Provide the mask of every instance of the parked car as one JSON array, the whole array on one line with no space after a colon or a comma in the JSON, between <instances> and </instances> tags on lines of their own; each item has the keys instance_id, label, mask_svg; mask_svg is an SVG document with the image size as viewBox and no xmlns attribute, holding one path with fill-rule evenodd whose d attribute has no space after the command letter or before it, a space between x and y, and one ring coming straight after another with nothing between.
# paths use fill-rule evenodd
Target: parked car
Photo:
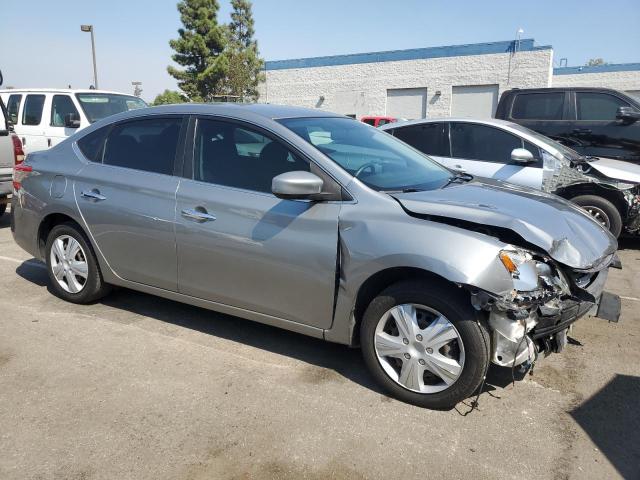
<instances>
[{"instance_id":1,"label":"parked car","mask_svg":"<svg viewBox=\"0 0 640 480\"><path fill-rule=\"evenodd\" d=\"M137 97L113 92L98 90L43 89L11 89L0 91L0 96L7 107L9 118L26 151L31 152L50 148L76 132L105 117L118 113L147 106L143 100Z\"/></svg>"},{"instance_id":2,"label":"parked car","mask_svg":"<svg viewBox=\"0 0 640 480\"><path fill-rule=\"evenodd\" d=\"M0 97L0 218L6 211L7 205L13 189L12 184L12 177L14 164L23 160L24 156L22 149L21 143L17 136L13 133L12 128L8 120L5 106ZM0 79L3 77L0 72Z\"/></svg>"},{"instance_id":3,"label":"parked car","mask_svg":"<svg viewBox=\"0 0 640 480\"><path fill-rule=\"evenodd\" d=\"M620 298L602 292L610 265L616 266L616 239L582 210L556 196L499 182L457 175L389 135L357 121L318 110L270 105L204 105L184 104L132 111L104 119L47 151L32 153L16 170L12 235L23 249L46 263L53 292L72 303L90 303L108 294L110 284L122 286L344 344L361 346L366 365L380 384L399 399L427 407L448 408L478 390L490 362L509 367L533 361L538 352L561 351L569 325L592 310L608 318L619 315Z\"/></svg>"},{"instance_id":4,"label":"parked car","mask_svg":"<svg viewBox=\"0 0 640 480\"><path fill-rule=\"evenodd\" d=\"M379 127L384 125L398 121L398 119L394 117L384 116L361 116L361 121L375 127Z\"/></svg>"},{"instance_id":5,"label":"parked car","mask_svg":"<svg viewBox=\"0 0 640 480\"><path fill-rule=\"evenodd\" d=\"M498 104L495 118L508 120L522 125L560 142L572 148L582 155L612 158L640 164L640 100L615 90L600 88L573 88L512 89L503 93Z\"/></svg>"},{"instance_id":6,"label":"parked car","mask_svg":"<svg viewBox=\"0 0 640 480\"><path fill-rule=\"evenodd\" d=\"M384 126L382 129L452 169L534 188L559 195L582 207L596 219L616 237L623 231L634 234L640 232L640 166L616 160L581 156L575 151L529 129L515 123L492 119L481 120L448 118L422 120Z\"/></svg>"}]
</instances>

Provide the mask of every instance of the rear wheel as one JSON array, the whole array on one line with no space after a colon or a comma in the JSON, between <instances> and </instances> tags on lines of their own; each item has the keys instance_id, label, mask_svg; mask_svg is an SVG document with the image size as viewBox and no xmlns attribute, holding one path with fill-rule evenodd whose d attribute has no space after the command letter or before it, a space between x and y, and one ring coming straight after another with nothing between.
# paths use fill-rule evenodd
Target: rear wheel
<instances>
[{"instance_id":1,"label":"rear wheel","mask_svg":"<svg viewBox=\"0 0 640 480\"><path fill-rule=\"evenodd\" d=\"M46 254L47 268L53 289L58 296L70 302L84 304L93 302L101 298L108 293L109 287L103 280L94 252L84 234L74 223L64 223L54 227L49 234L46 245Z\"/></svg>"},{"instance_id":2,"label":"rear wheel","mask_svg":"<svg viewBox=\"0 0 640 480\"><path fill-rule=\"evenodd\" d=\"M621 233L623 224L621 215L617 208L608 200L602 197L595 195L581 195L571 199L571 201L585 210L597 221L617 238Z\"/></svg>"},{"instance_id":3,"label":"rear wheel","mask_svg":"<svg viewBox=\"0 0 640 480\"><path fill-rule=\"evenodd\" d=\"M395 284L384 291L371 302L364 315L361 330L361 342L364 360L375 378L390 394L399 399L419 406L438 409L451 408L474 393L480 385L489 361L489 336L477 320L477 313L470 304L469 298L454 288L425 282L412 281Z\"/></svg>"}]
</instances>

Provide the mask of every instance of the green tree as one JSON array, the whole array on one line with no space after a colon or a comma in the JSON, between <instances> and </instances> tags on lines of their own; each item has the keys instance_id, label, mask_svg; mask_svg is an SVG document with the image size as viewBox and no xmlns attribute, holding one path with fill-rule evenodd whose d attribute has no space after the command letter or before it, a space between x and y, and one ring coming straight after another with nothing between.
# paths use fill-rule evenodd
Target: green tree
<instances>
[{"instance_id":1,"label":"green tree","mask_svg":"<svg viewBox=\"0 0 640 480\"><path fill-rule=\"evenodd\" d=\"M165 89L163 93L157 95L152 104L154 106L169 104L185 103L189 99L184 95L177 91Z\"/></svg>"},{"instance_id":2,"label":"green tree","mask_svg":"<svg viewBox=\"0 0 640 480\"><path fill-rule=\"evenodd\" d=\"M227 75L225 81L225 88L228 94L239 97L243 100L257 100L259 95L258 90L259 83L264 80L263 68L264 62L259 55L257 42L254 38L254 21L252 13L252 3L248 0L231 0L232 11L231 20L227 27L227 47L225 53L227 68Z\"/></svg>"},{"instance_id":3,"label":"green tree","mask_svg":"<svg viewBox=\"0 0 640 480\"><path fill-rule=\"evenodd\" d=\"M602 59L604 58L592 58L591 60L590 58L586 64L586 66L594 66L605 65L609 64Z\"/></svg>"},{"instance_id":4,"label":"green tree","mask_svg":"<svg viewBox=\"0 0 640 480\"><path fill-rule=\"evenodd\" d=\"M217 19L219 5L217 0L181 0L177 6L184 27L178 30L179 38L170 40L170 46L176 52L171 58L185 69L181 70L172 66L168 66L168 73L176 79L180 88L191 101L212 101L215 95L221 94L227 70L227 59L223 54L226 42L225 28L218 24Z\"/></svg>"}]
</instances>

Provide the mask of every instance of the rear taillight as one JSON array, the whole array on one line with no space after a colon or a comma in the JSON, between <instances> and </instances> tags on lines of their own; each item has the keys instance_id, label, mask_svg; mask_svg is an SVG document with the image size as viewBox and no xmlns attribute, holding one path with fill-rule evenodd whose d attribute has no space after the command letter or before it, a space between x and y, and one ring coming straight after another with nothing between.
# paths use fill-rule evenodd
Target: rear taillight
<instances>
[{"instance_id":1,"label":"rear taillight","mask_svg":"<svg viewBox=\"0 0 640 480\"><path fill-rule=\"evenodd\" d=\"M23 162L14 166L13 175L13 187L16 192L21 189L21 185L25 178L29 176L33 169L30 165L25 165Z\"/></svg>"},{"instance_id":2,"label":"rear taillight","mask_svg":"<svg viewBox=\"0 0 640 480\"><path fill-rule=\"evenodd\" d=\"M25 159L25 155L22 143L18 136L12 133L11 138L13 143L14 155L14 165L21 164Z\"/></svg>"}]
</instances>

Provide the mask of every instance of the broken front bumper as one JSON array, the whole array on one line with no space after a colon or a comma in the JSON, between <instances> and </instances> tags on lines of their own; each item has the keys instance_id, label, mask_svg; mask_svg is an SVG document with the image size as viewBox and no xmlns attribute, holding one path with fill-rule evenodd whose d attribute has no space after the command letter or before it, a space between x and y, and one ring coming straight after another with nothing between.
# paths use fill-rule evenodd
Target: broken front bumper
<instances>
[{"instance_id":1,"label":"broken front bumper","mask_svg":"<svg viewBox=\"0 0 640 480\"><path fill-rule=\"evenodd\" d=\"M566 330L576 321L587 314L617 322L620 314L620 298L603 290L607 278L608 267L594 275L590 283L583 289L585 293L582 299L572 298L557 302L557 310L553 315L544 314L544 308L539 308L534 311L502 311L494 309L490 312L488 321L491 332L491 361L497 365L510 367L533 361L539 352L560 351L566 342Z\"/></svg>"}]
</instances>

